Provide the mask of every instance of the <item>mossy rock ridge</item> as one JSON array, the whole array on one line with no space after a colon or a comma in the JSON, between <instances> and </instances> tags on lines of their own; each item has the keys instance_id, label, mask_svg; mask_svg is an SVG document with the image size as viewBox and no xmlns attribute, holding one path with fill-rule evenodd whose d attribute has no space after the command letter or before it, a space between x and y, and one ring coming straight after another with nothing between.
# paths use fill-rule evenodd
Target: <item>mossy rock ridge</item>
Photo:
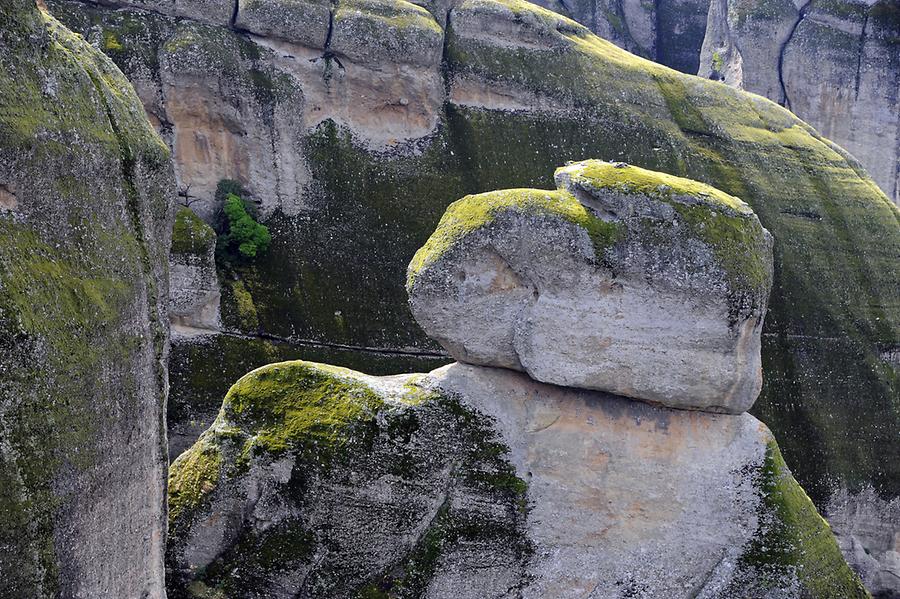
<instances>
[{"instance_id":1,"label":"mossy rock ridge","mask_svg":"<svg viewBox=\"0 0 900 599\"><path fill-rule=\"evenodd\" d=\"M900 343L900 278L897 274L900 215L853 158L785 110L760 97L679 73L635 57L594 36L582 26L528 3L469 1L453 9L445 33L442 66L448 93L432 134L375 150L342 119L325 117L284 155L302 156L310 173L297 214L273 212L263 220L273 233L271 252L240 273L263 331L284 339L303 339L365 347L436 349L416 326L406 306L403 270L451 202L472 193L521 187L551 189L554 169L570 160L596 158L630 164L707 183L748 203L776 240L774 286L762 338L765 379L762 394L753 410L775 430L787 461L812 497L822 505L833 483L857 489L871 483L887 498L900 494L900 448L895 442L900 423L897 365L888 358ZM201 31L212 47L222 38L238 43L234 33ZM103 21L113 13L73 5ZM235 304L223 294L223 313L237 313ZM208 386L197 397L213 398ZM261 45L259 60L270 60Z\"/></svg>"},{"instance_id":2,"label":"mossy rock ridge","mask_svg":"<svg viewBox=\"0 0 900 599\"><path fill-rule=\"evenodd\" d=\"M129 596L164 597L163 543L165 538L165 441L164 418L168 332L166 263L171 235L171 201L175 189L168 150L152 128L133 89L112 61L27 1L15 1L0 6L0 290L0 597Z\"/></svg>"}]
</instances>

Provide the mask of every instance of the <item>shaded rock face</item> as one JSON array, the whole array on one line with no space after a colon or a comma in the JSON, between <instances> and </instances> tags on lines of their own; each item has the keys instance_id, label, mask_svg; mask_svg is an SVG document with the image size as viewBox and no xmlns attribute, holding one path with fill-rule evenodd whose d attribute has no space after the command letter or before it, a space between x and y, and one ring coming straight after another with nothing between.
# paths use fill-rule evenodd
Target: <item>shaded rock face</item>
<instances>
[{"instance_id":1,"label":"shaded rock face","mask_svg":"<svg viewBox=\"0 0 900 599\"><path fill-rule=\"evenodd\" d=\"M856 494L841 490L833 495L825 511L831 525L838 531L838 542L849 563L858 571L866 586L876 598L889 599L900 596L897 582L900 576L900 502L896 499L888 500L881 497L870 487Z\"/></svg>"},{"instance_id":2,"label":"shaded rock face","mask_svg":"<svg viewBox=\"0 0 900 599\"><path fill-rule=\"evenodd\" d=\"M771 284L771 237L746 204L711 187L622 164L586 160L556 170L558 191L510 190L467 197L450 206L432 237L411 261L407 286L412 311L423 329L460 361L522 370L538 381L560 385L601 390L678 407L740 413L751 407L761 389L760 331Z\"/></svg>"},{"instance_id":3,"label":"shaded rock face","mask_svg":"<svg viewBox=\"0 0 900 599\"><path fill-rule=\"evenodd\" d=\"M287 31L293 42L258 32L215 27L136 10L115 10L51 0L51 10L111 55L129 75L166 136L196 142L198 162L178 160L183 184L193 183L191 194L221 178L239 178L263 207L263 218L274 238L269 254L222 277L221 320L229 336L175 344L172 407L185 415L194 397L213 415L227 386L242 370L269 361L325 352L369 371L408 371L412 360L440 361L439 346L425 337L412 318L403 286L405 268L451 202L489 189L552 188L555 167L589 157L616 160L707 183L748 203L775 238L775 282L762 336L764 386L753 412L772 427L795 474L819 505L824 505L834 480L855 491L870 483L889 498L900 493L896 367L890 351L900 345L900 312L896 258L900 244L896 211L852 158L784 110L756 96L679 74L630 56L568 20L523 3L472 1L456 5L429 3L435 23L443 29L443 53L431 71L421 66L420 52L401 51L385 62L361 64ZM362 99L329 91L351 84L371 94ZM415 77L422 87L409 87L402 75L416 67L432 77ZM238 297L248 299L256 318L240 318ZM373 23L393 32L371 9L360 9ZM436 104L430 99L433 77L441 81ZM313 347L306 343L339 344L340 349ZM182 108L177 94L195 94ZM246 293L233 293L236 276ZM427 32L401 39L432 39ZM378 130L400 132L378 138ZM355 112L355 105L379 108Z\"/></svg>"},{"instance_id":4,"label":"shaded rock face","mask_svg":"<svg viewBox=\"0 0 900 599\"><path fill-rule=\"evenodd\" d=\"M169 593L231 597L352 596L458 598L507 597L865 597L865 590L843 561L832 533L782 462L778 448L765 426L749 415L721 415L656 407L601 393L552 387L510 370L455 364L430 373L378 378L305 361L271 365L248 374L231 389L215 424L173 464L169 490L172 512L169 563L176 584Z\"/></svg>"},{"instance_id":5,"label":"shaded rock face","mask_svg":"<svg viewBox=\"0 0 900 599\"><path fill-rule=\"evenodd\" d=\"M0 283L0 597L14 599L25 597L165 597L163 559L165 535L165 440L164 417L168 325L166 264L171 227L170 203L174 188L168 150L152 129L131 86L111 61L26 0L13 0L0 4Z\"/></svg>"},{"instance_id":6,"label":"shaded rock face","mask_svg":"<svg viewBox=\"0 0 900 599\"><path fill-rule=\"evenodd\" d=\"M660 0L651 3L634 0L540 0L537 4L566 16L586 26L599 36L633 53L650 59L685 73L694 74L698 73L700 52L706 29L710 0Z\"/></svg>"}]
</instances>

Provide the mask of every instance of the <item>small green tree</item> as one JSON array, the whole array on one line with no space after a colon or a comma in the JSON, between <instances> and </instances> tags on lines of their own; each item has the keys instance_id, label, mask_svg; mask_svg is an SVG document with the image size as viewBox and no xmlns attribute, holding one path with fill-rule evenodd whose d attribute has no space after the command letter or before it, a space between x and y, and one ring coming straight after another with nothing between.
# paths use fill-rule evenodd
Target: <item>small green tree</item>
<instances>
[{"instance_id":1,"label":"small green tree","mask_svg":"<svg viewBox=\"0 0 900 599\"><path fill-rule=\"evenodd\" d=\"M227 249L233 252L236 248L238 254L245 258L253 258L267 250L271 241L271 236L267 227L259 223L249 214L242 198L233 193L228 193L225 197L223 209L227 222L227 229L223 237Z\"/></svg>"}]
</instances>

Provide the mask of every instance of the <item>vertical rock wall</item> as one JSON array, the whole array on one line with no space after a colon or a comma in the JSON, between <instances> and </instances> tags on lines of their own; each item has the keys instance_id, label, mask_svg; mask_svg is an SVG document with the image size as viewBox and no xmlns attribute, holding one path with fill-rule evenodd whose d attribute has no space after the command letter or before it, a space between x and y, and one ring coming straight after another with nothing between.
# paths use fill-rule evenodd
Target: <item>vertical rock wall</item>
<instances>
[{"instance_id":1,"label":"vertical rock wall","mask_svg":"<svg viewBox=\"0 0 900 599\"><path fill-rule=\"evenodd\" d=\"M166 261L171 227L170 203L174 188L168 150L151 127L130 84L109 59L36 8L32 0L8 0L0 4L0 596L4 599L55 597L164 598L165 482L166 471L164 415L168 334Z\"/></svg>"}]
</instances>

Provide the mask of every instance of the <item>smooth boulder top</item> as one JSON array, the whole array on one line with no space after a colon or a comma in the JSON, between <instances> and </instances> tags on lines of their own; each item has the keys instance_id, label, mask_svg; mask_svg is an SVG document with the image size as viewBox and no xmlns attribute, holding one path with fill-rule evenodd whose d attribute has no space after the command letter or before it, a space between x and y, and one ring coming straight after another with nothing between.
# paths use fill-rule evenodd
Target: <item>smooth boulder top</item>
<instances>
[{"instance_id":1,"label":"smooth boulder top","mask_svg":"<svg viewBox=\"0 0 900 599\"><path fill-rule=\"evenodd\" d=\"M557 190L514 189L469 196L451 204L430 239L415 255L409 267L407 285L412 313L423 329L459 361L519 370L542 382L605 391L680 408L736 413L750 409L761 388L760 332L772 281L772 239L747 204L708 185L619 163L591 160L567 165L556 171Z\"/></svg>"}]
</instances>

